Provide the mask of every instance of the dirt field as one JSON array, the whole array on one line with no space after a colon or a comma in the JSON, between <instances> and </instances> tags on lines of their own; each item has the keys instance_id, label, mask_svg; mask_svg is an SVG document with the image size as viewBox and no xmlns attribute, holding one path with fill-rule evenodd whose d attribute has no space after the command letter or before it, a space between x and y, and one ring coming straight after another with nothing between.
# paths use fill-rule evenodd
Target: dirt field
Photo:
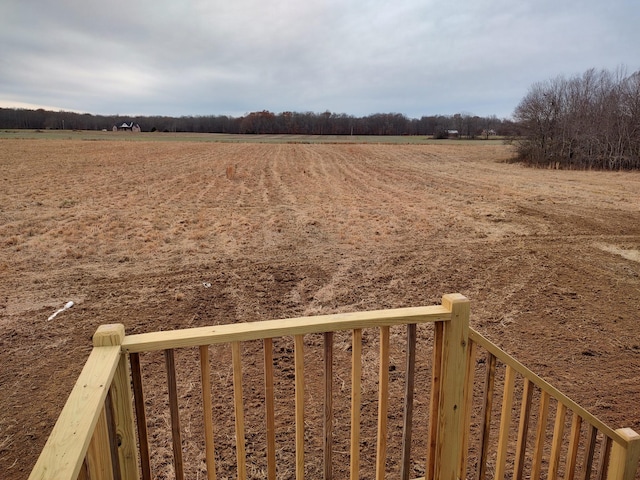
<instances>
[{"instance_id":1,"label":"dirt field","mask_svg":"<svg viewBox=\"0 0 640 480\"><path fill-rule=\"evenodd\" d=\"M440 303L442 294L460 292L472 300L472 326L611 425L640 429L640 174L534 170L502 162L512 154L509 146L471 142L465 145L257 144L2 139L0 147L0 478L26 479L90 351L92 335L100 323L124 323L128 334L213 324ZM71 299L76 305L51 320L46 319ZM252 381L250 368L244 380Z\"/></svg>"}]
</instances>

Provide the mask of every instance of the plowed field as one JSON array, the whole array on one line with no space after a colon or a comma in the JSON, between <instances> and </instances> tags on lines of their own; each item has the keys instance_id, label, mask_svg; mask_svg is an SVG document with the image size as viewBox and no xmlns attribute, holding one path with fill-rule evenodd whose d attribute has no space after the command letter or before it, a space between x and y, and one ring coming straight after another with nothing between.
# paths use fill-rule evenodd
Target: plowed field
<instances>
[{"instance_id":1,"label":"plowed field","mask_svg":"<svg viewBox=\"0 0 640 480\"><path fill-rule=\"evenodd\" d=\"M535 170L503 162L513 154L508 146L479 143L419 145L151 142L0 139L0 478L26 479L90 351L92 334L101 323L123 323L128 333L319 314L440 303L442 294L460 292L472 301L472 326L612 426L640 428L640 173ZM76 305L49 321L48 317L71 299ZM259 371L248 368L244 377L248 385ZM187 373L180 391L190 396Z\"/></svg>"}]
</instances>

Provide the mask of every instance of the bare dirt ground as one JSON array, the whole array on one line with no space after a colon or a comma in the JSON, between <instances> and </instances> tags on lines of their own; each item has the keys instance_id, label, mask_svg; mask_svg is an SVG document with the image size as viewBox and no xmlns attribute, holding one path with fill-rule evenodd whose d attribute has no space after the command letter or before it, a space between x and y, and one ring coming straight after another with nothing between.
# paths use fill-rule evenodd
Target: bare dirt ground
<instances>
[{"instance_id":1,"label":"bare dirt ground","mask_svg":"<svg viewBox=\"0 0 640 480\"><path fill-rule=\"evenodd\" d=\"M460 292L472 300L472 326L612 426L640 429L640 173L624 173L534 170L502 162L512 154L508 145L253 144L0 139L0 478L26 479L90 351L92 334L101 323L121 323L132 333L224 323L440 303L442 294ZM51 321L46 318L71 299L76 305ZM244 379L250 386L260 373L248 367ZM281 345L275 356L287 354L289 347Z\"/></svg>"}]
</instances>

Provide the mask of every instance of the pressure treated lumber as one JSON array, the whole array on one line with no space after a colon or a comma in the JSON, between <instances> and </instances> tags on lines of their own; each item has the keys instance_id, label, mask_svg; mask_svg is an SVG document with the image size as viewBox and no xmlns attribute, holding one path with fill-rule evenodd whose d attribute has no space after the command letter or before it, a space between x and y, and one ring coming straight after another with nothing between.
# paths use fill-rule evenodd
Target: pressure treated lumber
<instances>
[{"instance_id":1,"label":"pressure treated lumber","mask_svg":"<svg viewBox=\"0 0 640 480\"><path fill-rule=\"evenodd\" d=\"M95 348L93 349L44 447L30 475L29 480L72 478L77 478L82 465L96 424L101 413L107 393L120 359L121 353L120 345Z\"/></svg>"},{"instance_id":2,"label":"pressure treated lumber","mask_svg":"<svg viewBox=\"0 0 640 480\"><path fill-rule=\"evenodd\" d=\"M578 451L580 440L580 435L582 420L580 416L574 413L573 415L567 455L567 462L565 478L567 480L574 480L576 471Z\"/></svg>"},{"instance_id":3,"label":"pressure treated lumber","mask_svg":"<svg viewBox=\"0 0 640 480\"><path fill-rule=\"evenodd\" d=\"M536 438L532 463L531 478L535 480L539 479L542 467L542 461L546 436L547 422L550 399L549 394L545 391L541 391L537 426L536 433Z\"/></svg>"},{"instance_id":4,"label":"pressure treated lumber","mask_svg":"<svg viewBox=\"0 0 640 480\"><path fill-rule=\"evenodd\" d=\"M276 452L275 419L275 406L274 383L273 360L273 341L270 337L263 340L264 360L265 401L266 442L267 440L267 480L276 480Z\"/></svg>"},{"instance_id":5,"label":"pressure treated lumber","mask_svg":"<svg viewBox=\"0 0 640 480\"><path fill-rule=\"evenodd\" d=\"M515 381L515 372L511 367L507 366L506 368L503 393L499 435L497 450L495 480L501 480L505 478L507 454L508 450L509 433L511 422L511 416L513 405Z\"/></svg>"},{"instance_id":6,"label":"pressure treated lumber","mask_svg":"<svg viewBox=\"0 0 640 480\"><path fill-rule=\"evenodd\" d=\"M466 381L464 385L464 389L463 422L462 454L461 456L458 477L462 479L467 477L467 461L469 444L469 440L471 429L472 409L475 371L476 363L476 354L477 346L475 342L469 339L469 345L467 351L467 357L465 371L465 377Z\"/></svg>"},{"instance_id":7,"label":"pressure treated lumber","mask_svg":"<svg viewBox=\"0 0 640 480\"><path fill-rule=\"evenodd\" d=\"M135 411L136 415L136 422L139 444L140 461L142 473L142 480L152 480L150 461L150 457L144 398L140 362L138 353L131 353L130 360Z\"/></svg>"},{"instance_id":8,"label":"pressure treated lumber","mask_svg":"<svg viewBox=\"0 0 640 480\"><path fill-rule=\"evenodd\" d=\"M243 480L247 478L246 467L245 425L244 420L243 386L242 381L241 348L240 342L232 342L231 346L232 350L233 378L234 401L235 423L236 445L236 461L237 465L238 479Z\"/></svg>"},{"instance_id":9,"label":"pressure treated lumber","mask_svg":"<svg viewBox=\"0 0 640 480\"><path fill-rule=\"evenodd\" d=\"M386 447L387 443L388 403L389 369L389 351L390 329L388 326L382 326L380 330L379 370L378 395L378 415L377 436L376 459L376 472L375 476L376 480L384 480L386 468Z\"/></svg>"},{"instance_id":10,"label":"pressure treated lumber","mask_svg":"<svg viewBox=\"0 0 640 480\"><path fill-rule=\"evenodd\" d=\"M360 441L360 419L361 397L362 359L362 329L354 329L352 333L352 363L351 374L352 378L351 385L351 417L350 440L350 480L359 480Z\"/></svg>"},{"instance_id":11,"label":"pressure treated lumber","mask_svg":"<svg viewBox=\"0 0 640 480\"><path fill-rule=\"evenodd\" d=\"M304 390L305 386L304 377L304 339L303 335L296 335L294 338L294 351L295 393L295 452L296 456L295 465L296 480L304 480Z\"/></svg>"},{"instance_id":12,"label":"pressure treated lumber","mask_svg":"<svg viewBox=\"0 0 640 480\"><path fill-rule=\"evenodd\" d=\"M531 407L533 396L533 386L530 380L526 378L524 380L520 415L516 448L515 459L514 472L516 480L522 480L524 477L524 467L527 444L531 411Z\"/></svg>"},{"instance_id":13,"label":"pressure treated lumber","mask_svg":"<svg viewBox=\"0 0 640 480\"><path fill-rule=\"evenodd\" d=\"M619 443L614 442L612 446L611 450L607 480L634 480L635 474L640 457L640 434L629 428L623 428L615 431L626 441L626 448L622 447Z\"/></svg>"},{"instance_id":14,"label":"pressure treated lumber","mask_svg":"<svg viewBox=\"0 0 640 480\"><path fill-rule=\"evenodd\" d=\"M103 408L87 451L87 459L88 475L90 479L114 480L111 463L109 439L108 432L106 414Z\"/></svg>"},{"instance_id":15,"label":"pressure treated lumber","mask_svg":"<svg viewBox=\"0 0 640 480\"><path fill-rule=\"evenodd\" d=\"M481 417L480 441L479 464L476 471L476 480L485 480L486 476L486 472L491 423L493 399L493 394L495 382L496 357L491 352L487 352L485 379L483 394L482 410Z\"/></svg>"},{"instance_id":16,"label":"pressure treated lumber","mask_svg":"<svg viewBox=\"0 0 640 480\"><path fill-rule=\"evenodd\" d=\"M439 414L437 458L435 478L439 480L457 480L457 476L462 452L463 405L464 401L463 389L465 368L468 343L470 306L468 299L459 294L451 294L442 296L442 306L451 312L451 320L444 323L444 329L441 390Z\"/></svg>"},{"instance_id":17,"label":"pressure treated lumber","mask_svg":"<svg viewBox=\"0 0 640 480\"><path fill-rule=\"evenodd\" d=\"M325 332L324 337L324 362L325 366L324 373L324 405L323 428L323 433L324 439L323 452L324 480L332 480L332 467L333 463L332 459L333 441L333 332Z\"/></svg>"},{"instance_id":18,"label":"pressure treated lumber","mask_svg":"<svg viewBox=\"0 0 640 480\"><path fill-rule=\"evenodd\" d=\"M451 317L450 312L441 306L418 307L348 313L244 323L220 325L179 330L148 333L126 336L121 347L127 352L140 352L201 345L300 335L342 330L350 330L359 328L442 321L448 321Z\"/></svg>"},{"instance_id":19,"label":"pressure treated lumber","mask_svg":"<svg viewBox=\"0 0 640 480\"><path fill-rule=\"evenodd\" d=\"M216 480L215 451L213 425L213 416L210 371L209 354L209 350L207 345L199 347L200 355L201 376L202 390L203 412L203 418L205 433L205 454L207 470L207 480Z\"/></svg>"},{"instance_id":20,"label":"pressure treated lumber","mask_svg":"<svg viewBox=\"0 0 640 480\"><path fill-rule=\"evenodd\" d=\"M555 422L550 458L548 476L549 479L555 479L557 476L559 467L561 450L563 441L565 418L567 408L564 404L558 403Z\"/></svg>"},{"instance_id":21,"label":"pressure treated lumber","mask_svg":"<svg viewBox=\"0 0 640 480\"><path fill-rule=\"evenodd\" d=\"M443 322L437 322L434 326L434 340L432 369L431 392L429 413L430 413L428 440L428 446L426 472L426 480L434 480L435 476L436 457L437 453L438 433L441 384L442 361L443 353Z\"/></svg>"},{"instance_id":22,"label":"pressure treated lumber","mask_svg":"<svg viewBox=\"0 0 640 480\"><path fill-rule=\"evenodd\" d=\"M595 427L601 432L616 442L626 445L626 440L615 431L585 409L579 405L543 379L473 329L470 329L469 334L470 338L497 357L501 362L514 368L518 373L532 382L539 388L555 399L562 403L571 411L579 415L587 422Z\"/></svg>"},{"instance_id":23,"label":"pressure treated lumber","mask_svg":"<svg viewBox=\"0 0 640 480\"><path fill-rule=\"evenodd\" d=\"M174 457L173 460L176 480L184 480L184 466L182 450L181 430L180 426L177 387L177 380L175 366L174 354L173 349L168 349L164 351L167 374L167 384L169 396L169 405L171 425L173 453Z\"/></svg>"},{"instance_id":24,"label":"pressure treated lumber","mask_svg":"<svg viewBox=\"0 0 640 480\"><path fill-rule=\"evenodd\" d=\"M417 336L417 326L410 323L407 327L406 354L405 381L403 424L402 451L400 480L410 480L412 430L413 424L413 412L415 377L416 344Z\"/></svg>"}]
</instances>

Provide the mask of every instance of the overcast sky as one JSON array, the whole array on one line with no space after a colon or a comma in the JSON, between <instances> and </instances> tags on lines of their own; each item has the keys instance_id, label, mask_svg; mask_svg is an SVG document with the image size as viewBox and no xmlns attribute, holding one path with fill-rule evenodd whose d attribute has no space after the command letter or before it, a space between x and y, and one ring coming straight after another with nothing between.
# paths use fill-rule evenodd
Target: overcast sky
<instances>
[{"instance_id":1,"label":"overcast sky","mask_svg":"<svg viewBox=\"0 0 640 480\"><path fill-rule=\"evenodd\" d=\"M579 74L592 67L614 70L623 64L631 72L640 70L640 2L636 0L385 0L227 0L112 0L99 2L91 0L1 0L0 5L0 106L68 110L98 114L157 115L241 115L256 110L312 112L330 111L355 115L396 112L417 118L423 115L467 113L508 117L534 82Z\"/></svg>"}]
</instances>

